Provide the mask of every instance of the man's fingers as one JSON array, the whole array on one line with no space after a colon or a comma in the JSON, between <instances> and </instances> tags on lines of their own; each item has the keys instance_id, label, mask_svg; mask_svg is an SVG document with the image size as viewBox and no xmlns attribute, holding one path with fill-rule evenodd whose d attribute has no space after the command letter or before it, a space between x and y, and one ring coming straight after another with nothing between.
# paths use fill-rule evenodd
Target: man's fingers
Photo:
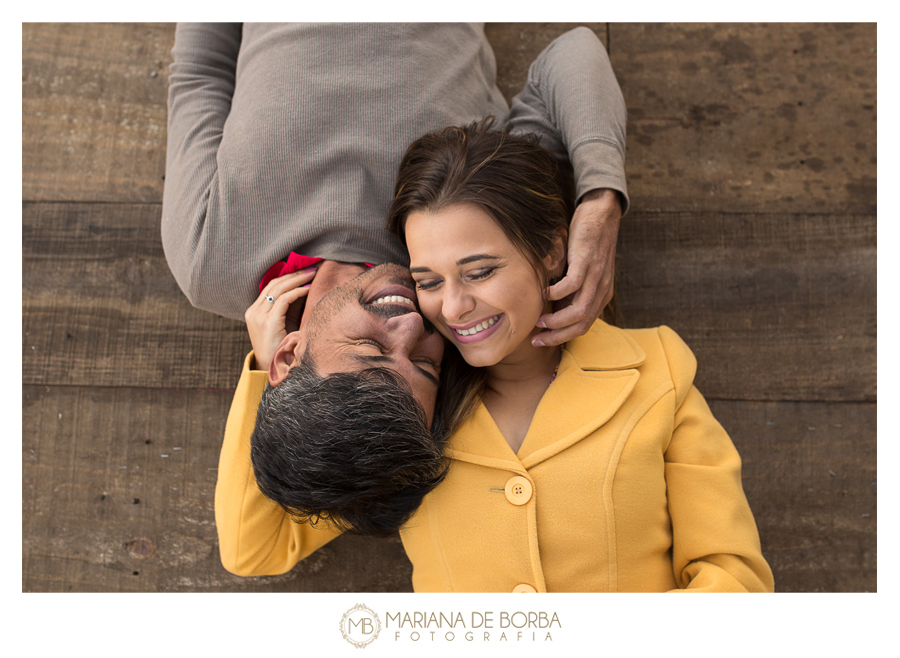
<instances>
[{"instance_id":1,"label":"man's fingers","mask_svg":"<svg viewBox=\"0 0 900 658\"><path fill-rule=\"evenodd\" d=\"M532 344L539 346L554 346L562 344L586 333L593 322L586 320L563 328L546 331L536 334L532 340Z\"/></svg>"},{"instance_id":2,"label":"man's fingers","mask_svg":"<svg viewBox=\"0 0 900 658\"><path fill-rule=\"evenodd\" d=\"M583 267L580 262L572 262L565 277L557 283L547 289L547 299L551 301L558 301L578 291L584 283L587 273L587 268Z\"/></svg>"},{"instance_id":3,"label":"man's fingers","mask_svg":"<svg viewBox=\"0 0 900 658\"><path fill-rule=\"evenodd\" d=\"M561 280L547 289L547 299L551 301L558 301L576 292L581 286L583 282L583 276L580 280L571 275L567 275Z\"/></svg>"},{"instance_id":4,"label":"man's fingers","mask_svg":"<svg viewBox=\"0 0 900 658\"><path fill-rule=\"evenodd\" d=\"M592 322L595 317L591 317L593 314L592 309L588 302L579 301L577 297L572 304L566 306L550 314L542 315L538 320L538 326L542 328L551 329L560 329L584 320Z\"/></svg>"}]
</instances>

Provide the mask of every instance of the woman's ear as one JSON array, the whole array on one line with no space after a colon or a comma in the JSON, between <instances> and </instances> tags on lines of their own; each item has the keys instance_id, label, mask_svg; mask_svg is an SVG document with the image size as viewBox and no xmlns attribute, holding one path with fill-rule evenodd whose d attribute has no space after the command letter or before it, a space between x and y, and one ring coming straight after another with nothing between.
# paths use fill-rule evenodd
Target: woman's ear
<instances>
[{"instance_id":1,"label":"woman's ear","mask_svg":"<svg viewBox=\"0 0 900 658\"><path fill-rule=\"evenodd\" d=\"M302 351L301 346L305 341L302 340L301 331L297 330L286 335L277 348L270 364L268 375L268 381L271 386L277 386L287 375L290 369L299 358L299 355Z\"/></svg>"},{"instance_id":2,"label":"woman's ear","mask_svg":"<svg viewBox=\"0 0 900 658\"><path fill-rule=\"evenodd\" d=\"M567 264L567 234L563 231L559 231L555 237L550 250L544 260L544 264L550 277L561 277L565 272Z\"/></svg>"}]
</instances>

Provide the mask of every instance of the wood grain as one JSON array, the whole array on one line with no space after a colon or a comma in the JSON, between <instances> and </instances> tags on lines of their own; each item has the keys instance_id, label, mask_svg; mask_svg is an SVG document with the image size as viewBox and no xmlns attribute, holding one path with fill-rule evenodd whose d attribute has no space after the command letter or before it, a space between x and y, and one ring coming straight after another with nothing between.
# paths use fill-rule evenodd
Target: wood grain
<instances>
[{"instance_id":1,"label":"wood grain","mask_svg":"<svg viewBox=\"0 0 900 658\"><path fill-rule=\"evenodd\" d=\"M168 70L175 24L27 23L23 25L22 98L23 166L22 195L24 200L71 201L161 202L165 170Z\"/></svg>"},{"instance_id":2,"label":"wood grain","mask_svg":"<svg viewBox=\"0 0 900 658\"><path fill-rule=\"evenodd\" d=\"M235 387L244 356L251 348L244 324L192 308L178 287L167 266L160 241L160 205L76 204L26 204L23 210L23 383L41 384L226 389Z\"/></svg>"},{"instance_id":3,"label":"wood grain","mask_svg":"<svg viewBox=\"0 0 900 658\"><path fill-rule=\"evenodd\" d=\"M877 324L876 219L875 215L806 215L687 213L638 213L622 220L618 253L620 324L628 327L668 325L677 331L697 355L699 365L697 385L708 397L718 399L872 401L876 400Z\"/></svg>"},{"instance_id":4,"label":"wood grain","mask_svg":"<svg viewBox=\"0 0 900 658\"><path fill-rule=\"evenodd\" d=\"M640 210L727 210L733 212L875 212L877 204L876 79L876 24L614 24L610 24L609 53L629 110L626 173L631 196Z\"/></svg>"},{"instance_id":5,"label":"wood grain","mask_svg":"<svg viewBox=\"0 0 900 658\"><path fill-rule=\"evenodd\" d=\"M715 401L709 406L731 436L743 459L742 482L759 528L763 552L775 574L776 592L874 592L877 588L877 419L876 404Z\"/></svg>"}]
</instances>

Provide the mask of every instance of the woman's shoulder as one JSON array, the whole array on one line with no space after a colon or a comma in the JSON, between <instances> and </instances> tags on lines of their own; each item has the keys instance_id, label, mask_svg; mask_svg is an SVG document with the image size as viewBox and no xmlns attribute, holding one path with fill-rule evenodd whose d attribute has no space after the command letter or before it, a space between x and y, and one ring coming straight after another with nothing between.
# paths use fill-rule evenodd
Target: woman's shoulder
<instances>
[{"instance_id":1,"label":"woman's shoulder","mask_svg":"<svg viewBox=\"0 0 900 658\"><path fill-rule=\"evenodd\" d=\"M598 319L585 335L570 342L566 347L583 367L600 369L634 367L645 370L656 369L668 369L674 376L677 372L680 378L692 379L696 369L696 359L685 341L671 328L665 325L641 328L619 328Z\"/></svg>"}]
</instances>

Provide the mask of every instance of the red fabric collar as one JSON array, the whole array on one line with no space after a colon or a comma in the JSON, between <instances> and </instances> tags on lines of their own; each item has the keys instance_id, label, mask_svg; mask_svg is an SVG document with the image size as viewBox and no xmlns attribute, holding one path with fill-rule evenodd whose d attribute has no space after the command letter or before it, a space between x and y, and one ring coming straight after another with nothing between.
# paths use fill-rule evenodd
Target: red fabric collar
<instances>
[{"instance_id":1,"label":"red fabric collar","mask_svg":"<svg viewBox=\"0 0 900 658\"><path fill-rule=\"evenodd\" d=\"M259 285L260 293L268 283L272 280L288 274L296 272L324 260L322 258L306 256L291 252L286 261L279 261L272 265L264 275ZM363 263L368 267L372 267L375 265L368 263Z\"/></svg>"}]
</instances>

